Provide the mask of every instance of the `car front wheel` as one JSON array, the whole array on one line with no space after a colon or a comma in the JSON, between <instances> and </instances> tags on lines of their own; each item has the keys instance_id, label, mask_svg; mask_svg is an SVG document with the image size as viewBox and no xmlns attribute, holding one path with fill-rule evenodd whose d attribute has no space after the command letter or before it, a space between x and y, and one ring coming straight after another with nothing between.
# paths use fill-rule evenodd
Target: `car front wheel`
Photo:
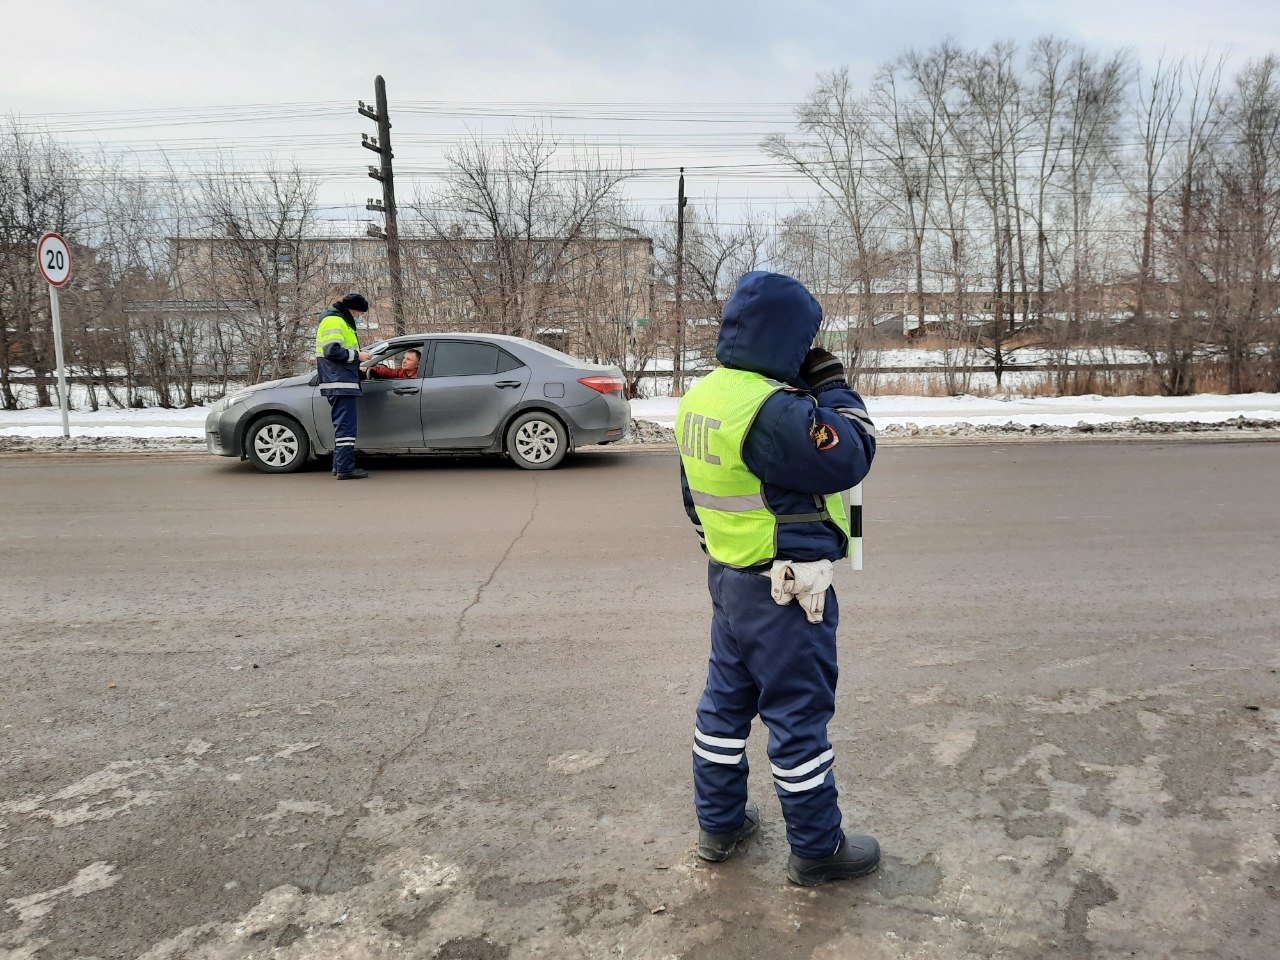
<instances>
[{"instance_id":1,"label":"car front wheel","mask_svg":"<svg viewBox=\"0 0 1280 960\"><path fill-rule=\"evenodd\" d=\"M248 458L257 469L265 473L288 473L297 471L305 464L309 453L309 442L305 432L293 418L274 413L256 421L246 434L246 451Z\"/></svg>"},{"instance_id":2,"label":"car front wheel","mask_svg":"<svg viewBox=\"0 0 1280 960\"><path fill-rule=\"evenodd\" d=\"M568 441L565 429L557 419L549 414L534 411L518 416L508 428L506 448L511 459L521 468L531 470L544 470L554 468L563 460L568 451Z\"/></svg>"}]
</instances>

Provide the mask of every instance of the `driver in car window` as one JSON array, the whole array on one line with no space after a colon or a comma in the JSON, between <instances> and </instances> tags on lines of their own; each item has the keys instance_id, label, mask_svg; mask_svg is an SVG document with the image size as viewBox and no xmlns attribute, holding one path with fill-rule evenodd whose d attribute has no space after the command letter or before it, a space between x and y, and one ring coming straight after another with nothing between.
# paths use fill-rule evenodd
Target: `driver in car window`
<instances>
[{"instance_id":1,"label":"driver in car window","mask_svg":"<svg viewBox=\"0 0 1280 960\"><path fill-rule=\"evenodd\" d=\"M400 359L400 364L398 368L381 365L377 365L367 368L366 373L370 378L387 379L415 378L419 375L420 351L416 349L408 349Z\"/></svg>"}]
</instances>

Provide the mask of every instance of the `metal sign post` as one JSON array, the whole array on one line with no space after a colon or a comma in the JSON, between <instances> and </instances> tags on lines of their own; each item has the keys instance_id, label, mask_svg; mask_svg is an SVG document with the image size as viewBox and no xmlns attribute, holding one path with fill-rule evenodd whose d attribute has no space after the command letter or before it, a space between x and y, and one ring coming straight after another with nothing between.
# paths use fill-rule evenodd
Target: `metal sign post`
<instances>
[{"instance_id":1,"label":"metal sign post","mask_svg":"<svg viewBox=\"0 0 1280 960\"><path fill-rule=\"evenodd\" d=\"M69 438L69 405L62 340L59 303L57 289L68 282L71 271L71 257L69 247L58 233L48 232L41 237L37 249L37 264L49 287L56 362L57 366L59 400L64 438Z\"/></svg>"}]
</instances>

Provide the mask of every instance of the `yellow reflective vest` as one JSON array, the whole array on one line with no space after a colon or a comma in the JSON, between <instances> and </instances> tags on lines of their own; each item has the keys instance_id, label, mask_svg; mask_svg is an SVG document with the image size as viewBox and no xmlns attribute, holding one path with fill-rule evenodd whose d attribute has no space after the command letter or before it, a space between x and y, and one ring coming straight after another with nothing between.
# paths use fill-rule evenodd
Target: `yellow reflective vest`
<instances>
[{"instance_id":1,"label":"yellow reflective vest","mask_svg":"<svg viewBox=\"0 0 1280 960\"><path fill-rule=\"evenodd\" d=\"M359 362L359 343L354 327L340 312L332 310L321 318L317 329L315 350L319 385L323 396L346 395L358 395L362 393Z\"/></svg>"},{"instance_id":2,"label":"yellow reflective vest","mask_svg":"<svg viewBox=\"0 0 1280 960\"><path fill-rule=\"evenodd\" d=\"M764 500L762 481L746 466L742 451L749 430L765 401L787 385L754 372L720 367L694 385L680 401L675 426L686 479L705 534L707 550L713 560L735 568L751 567L777 559L777 533L779 524L833 520L848 538L850 527L840 493L814 497L814 510L799 514L776 515Z\"/></svg>"}]
</instances>

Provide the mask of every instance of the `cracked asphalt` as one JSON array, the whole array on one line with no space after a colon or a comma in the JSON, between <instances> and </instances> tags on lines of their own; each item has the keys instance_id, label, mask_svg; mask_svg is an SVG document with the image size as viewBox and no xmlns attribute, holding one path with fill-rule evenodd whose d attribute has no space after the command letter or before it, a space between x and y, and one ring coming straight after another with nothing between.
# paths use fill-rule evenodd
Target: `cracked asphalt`
<instances>
[{"instance_id":1,"label":"cracked asphalt","mask_svg":"<svg viewBox=\"0 0 1280 960\"><path fill-rule=\"evenodd\" d=\"M1277 603L1280 598L1280 443L1217 440L883 445L866 490L866 571L840 570L842 676L832 736L846 825L878 834L886 859L875 878L805 890L786 883L784 834L759 731L747 748L764 827L730 862L712 867L695 858L688 747L708 646L704 564L680 507L671 448L589 452L546 474L483 460L375 462L368 482L336 485L325 470L272 478L225 459L186 455L1 455L0 646L0 956L7 960L70 958L696 958L1259 958L1280 955L1280 688Z\"/></svg>"}]
</instances>

